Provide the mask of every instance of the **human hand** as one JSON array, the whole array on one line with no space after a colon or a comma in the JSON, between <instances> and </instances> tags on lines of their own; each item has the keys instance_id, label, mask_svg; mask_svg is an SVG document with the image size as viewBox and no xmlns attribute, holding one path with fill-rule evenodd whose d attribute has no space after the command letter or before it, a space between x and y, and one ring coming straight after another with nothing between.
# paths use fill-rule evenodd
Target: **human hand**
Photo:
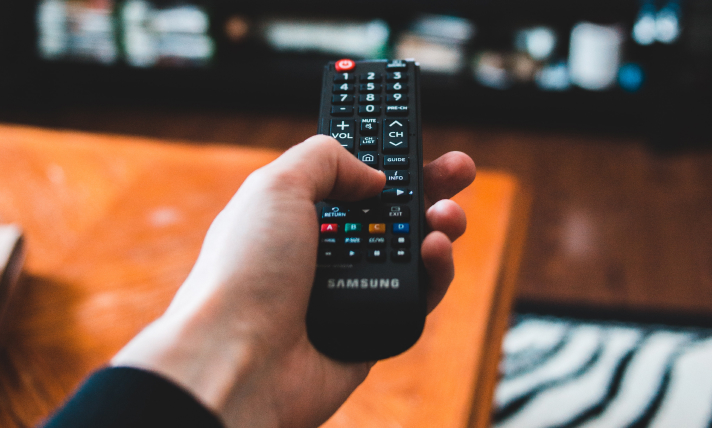
<instances>
[{"instance_id":1,"label":"human hand","mask_svg":"<svg viewBox=\"0 0 712 428\"><path fill-rule=\"evenodd\" d=\"M385 175L365 165L328 136L315 136L287 151L275 161L251 174L209 228L198 260L166 312L142 332L114 357L111 365L137 367L156 372L182 386L221 418L227 427L316 427L330 417L367 375L372 363L344 363L333 360L316 351L307 338L305 319L316 264L318 225L314 203L322 199L359 200L377 195L385 185ZM427 222L430 230L421 247L422 259L431 280L428 290L428 311L432 310L444 295L454 275L451 242L464 233L466 222L463 209L448 199L474 180L475 165L466 154L452 152L425 166L423 172Z\"/></svg>"}]
</instances>

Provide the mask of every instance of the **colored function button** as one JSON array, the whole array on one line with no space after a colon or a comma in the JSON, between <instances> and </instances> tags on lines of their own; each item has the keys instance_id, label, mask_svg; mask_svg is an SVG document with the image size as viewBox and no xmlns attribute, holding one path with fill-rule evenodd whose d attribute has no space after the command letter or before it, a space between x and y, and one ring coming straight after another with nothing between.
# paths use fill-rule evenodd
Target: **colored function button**
<instances>
[{"instance_id":1,"label":"colored function button","mask_svg":"<svg viewBox=\"0 0 712 428\"><path fill-rule=\"evenodd\" d=\"M353 104L354 100L354 96L352 95L347 94L343 93L345 94L336 94L332 95L332 104Z\"/></svg>"},{"instance_id":2,"label":"colored function button","mask_svg":"<svg viewBox=\"0 0 712 428\"><path fill-rule=\"evenodd\" d=\"M391 252L391 259L396 262L406 262L410 261L410 251L406 249L399 249Z\"/></svg>"},{"instance_id":3,"label":"colored function button","mask_svg":"<svg viewBox=\"0 0 712 428\"><path fill-rule=\"evenodd\" d=\"M347 72L343 73L339 73L335 74L334 78L334 82L338 83L342 83L346 82L350 83L355 81L355 75L351 73L345 73Z\"/></svg>"},{"instance_id":4,"label":"colored function button","mask_svg":"<svg viewBox=\"0 0 712 428\"><path fill-rule=\"evenodd\" d=\"M391 153L408 152L408 121L403 119L389 119L384 121L383 128L383 153Z\"/></svg>"},{"instance_id":5,"label":"colored function button","mask_svg":"<svg viewBox=\"0 0 712 428\"><path fill-rule=\"evenodd\" d=\"M373 223L369 224L369 233L372 234L385 234L386 230L386 226L385 223Z\"/></svg>"},{"instance_id":6,"label":"colored function button","mask_svg":"<svg viewBox=\"0 0 712 428\"><path fill-rule=\"evenodd\" d=\"M340 59L342 60L338 60L335 64L335 70L338 72L343 72L353 70L355 67L355 63L353 60L349 59Z\"/></svg>"},{"instance_id":7,"label":"colored function button","mask_svg":"<svg viewBox=\"0 0 712 428\"><path fill-rule=\"evenodd\" d=\"M384 155L383 162L384 167L391 166L398 166L409 167L409 157L401 155Z\"/></svg>"},{"instance_id":8,"label":"colored function button","mask_svg":"<svg viewBox=\"0 0 712 428\"><path fill-rule=\"evenodd\" d=\"M393 222L406 222L410 220L410 211L408 206L401 206L395 205L393 206L387 207L384 209L384 213L387 220Z\"/></svg>"},{"instance_id":9,"label":"colored function button","mask_svg":"<svg viewBox=\"0 0 712 428\"><path fill-rule=\"evenodd\" d=\"M329 135L338 140L340 144L348 150L353 152L354 142L354 120L334 119L330 119L330 133Z\"/></svg>"},{"instance_id":10,"label":"colored function button","mask_svg":"<svg viewBox=\"0 0 712 428\"><path fill-rule=\"evenodd\" d=\"M381 79L381 74L374 72L368 72L360 75L360 81L365 82L379 82Z\"/></svg>"},{"instance_id":11,"label":"colored function button","mask_svg":"<svg viewBox=\"0 0 712 428\"><path fill-rule=\"evenodd\" d=\"M409 234L410 230L409 227L409 223L394 223L392 226L392 232L395 234Z\"/></svg>"},{"instance_id":12,"label":"colored function button","mask_svg":"<svg viewBox=\"0 0 712 428\"><path fill-rule=\"evenodd\" d=\"M409 184L409 172L401 170L384 170L387 180L386 184L393 185L405 185Z\"/></svg>"},{"instance_id":13,"label":"colored function button","mask_svg":"<svg viewBox=\"0 0 712 428\"><path fill-rule=\"evenodd\" d=\"M386 260L386 254L385 250L370 250L369 249L367 258L369 261L376 262L382 262Z\"/></svg>"},{"instance_id":14,"label":"colored function button","mask_svg":"<svg viewBox=\"0 0 712 428\"><path fill-rule=\"evenodd\" d=\"M387 82L406 82L408 79L408 74L401 71L395 71L393 72L388 72L386 78Z\"/></svg>"},{"instance_id":15,"label":"colored function button","mask_svg":"<svg viewBox=\"0 0 712 428\"><path fill-rule=\"evenodd\" d=\"M392 188L383 190L381 194L381 200L384 202L392 202L396 203L401 202L409 202L412 198L413 192L407 189Z\"/></svg>"},{"instance_id":16,"label":"colored function button","mask_svg":"<svg viewBox=\"0 0 712 428\"><path fill-rule=\"evenodd\" d=\"M378 119L372 118L365 118L361 120L360 130L362 135L378 135Z\"/></svg>"},{"instance_id":17,"label":"colored function button","mask_svg":"<svg viewBox=\"0 0 712 428\"><path fill-rule=\"evenodd\" d=\"M326 223L321 225L321 233L337 233L338 229L338 224L328 223Z\"/></svg>"},{"instance_id":18,"label":"colored function button","mask_svg":"<svg viewBox=\"0 0 712 428\"><path fill-rule=\"evenodd\" d=\"M369 94L360 94L359 97L359 104L379 104L381 101L381 95L372 93L367 93Z\"/></svg>"},{"instance_id":19,"label":"colored function button","mask_svg":"<svg viewBox=\"0 0 712 428\"><path fill-rule=\"evenodd\" d=\"M323 208L322 209L321 219L325 219L344 220L349 216L349 210L343 207L335 206L328 206Z\"/></svg>"},{"instance_id":20,"label":"colored function button","mask_svg":"<svg viewBox=\"0 0 712 428\"><path fill-rule=\"evenodd\" d=\"M378 153L376 152L359 152L357 155L359 160L360 160L366 164L374 168L378 168Z\"/></svg>"},{"instance_id":21,"label":"colored function button","mask_svg":"<svg viewBox=\"0 0 712 428\"><path fill-rule=\"evenodd\" d=\"M348 234L359 233L361 232L361 224L359 223L346 223L344 227L344 231Z\"/></svg>"}]
</instances>

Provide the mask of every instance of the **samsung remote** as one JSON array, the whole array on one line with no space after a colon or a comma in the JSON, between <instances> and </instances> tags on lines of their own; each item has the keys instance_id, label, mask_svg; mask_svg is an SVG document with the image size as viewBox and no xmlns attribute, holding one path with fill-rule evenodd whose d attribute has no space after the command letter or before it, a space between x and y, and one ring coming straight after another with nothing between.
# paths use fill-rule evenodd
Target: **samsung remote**
<instances>
[{"instance_id":1,"label":"samsung remote","mask_svg":"<svg viewBox=\"0 0 712 428\"><path fill-rule=\"evenodd\" d=\"M419 65L411 60L392 60L355 61L345 59L327 65L324 70L318 133L333 136L345 148L369 166L384 171L387 179L385 188L378 197L368 200L348 203L327 200L316 204L320 228L317 267L307 315L307 329L310 340L319 351L335 359L346 361L373 361L393 356L405 351L417 341L423 330L426 313L424 270L420 255L420 248L424 235L424 209L422 177L422 147L420 118Z\"/></svg>"}]
</instances>

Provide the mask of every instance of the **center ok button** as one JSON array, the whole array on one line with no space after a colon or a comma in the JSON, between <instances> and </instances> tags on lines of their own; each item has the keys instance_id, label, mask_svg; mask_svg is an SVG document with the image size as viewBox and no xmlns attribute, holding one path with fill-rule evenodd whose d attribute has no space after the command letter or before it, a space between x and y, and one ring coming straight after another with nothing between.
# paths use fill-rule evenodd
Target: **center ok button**
<instances>
[{"instance_id":1,"label":"center ok button","mask_svg":"<svg viewBox=\"0 0 712 428\"><path fill-rule=\"evenodd\" d=\"M408 121L403 119L392 119L388 120L385 120L383 126L383 153L407 153L409 149L408 144Z\"/></svg>"}]
</instances>

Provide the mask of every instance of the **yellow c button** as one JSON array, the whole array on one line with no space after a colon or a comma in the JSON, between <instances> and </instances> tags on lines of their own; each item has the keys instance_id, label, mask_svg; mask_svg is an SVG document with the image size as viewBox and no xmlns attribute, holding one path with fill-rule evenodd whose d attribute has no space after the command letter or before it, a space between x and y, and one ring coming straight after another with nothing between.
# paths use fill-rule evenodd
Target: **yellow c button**
<instances>
[{"instance_id":1,"label":"yellow c button","mask_svg":"<svg viewBox=\"0 0 712 428\"><path fill-rule=\"evenodd\" d=\"M383 223L371 223L373 224L369 224L369 233L372 234L385 234L386 230L386 225Z\"/></svg>"}]
</instances>

